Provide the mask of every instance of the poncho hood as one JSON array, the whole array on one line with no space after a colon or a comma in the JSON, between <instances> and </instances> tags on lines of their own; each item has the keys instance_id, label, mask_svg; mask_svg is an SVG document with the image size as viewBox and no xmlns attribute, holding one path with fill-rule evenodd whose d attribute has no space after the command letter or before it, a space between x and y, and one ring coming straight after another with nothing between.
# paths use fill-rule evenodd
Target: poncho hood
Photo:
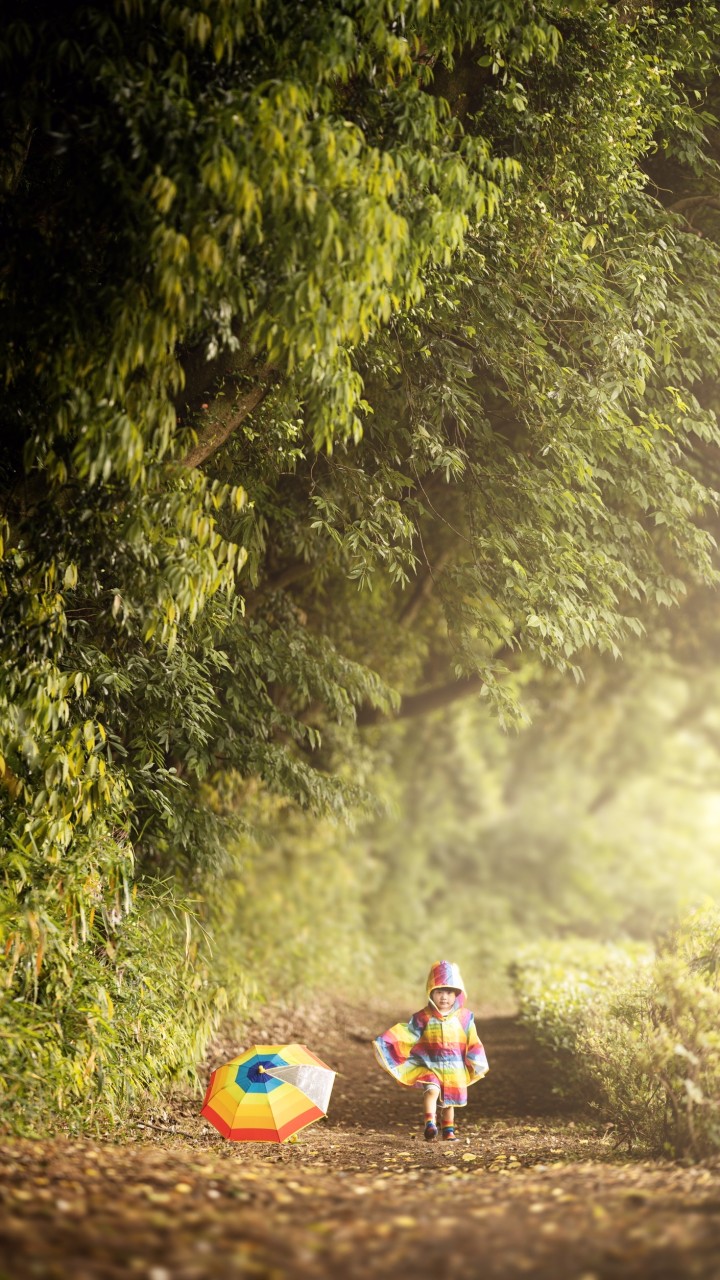
<instances>
[{"instance_id":1,"label":"poncho hood","mask_svg":"<svg viewBox=\"0 0 720 1280\"><path fill-rule=\"evenodd\" d=\"M447 987L455 989L459 992L455 1002L449 1013L453 1013L464 1006L466 998L465 986L458 965L446 960L440 960L431 966L427 979L426 990L430 1006L438 1017L449 1016L442 1015L431 998L431 992L438 987Z\"/></svg>"}]
</instances>

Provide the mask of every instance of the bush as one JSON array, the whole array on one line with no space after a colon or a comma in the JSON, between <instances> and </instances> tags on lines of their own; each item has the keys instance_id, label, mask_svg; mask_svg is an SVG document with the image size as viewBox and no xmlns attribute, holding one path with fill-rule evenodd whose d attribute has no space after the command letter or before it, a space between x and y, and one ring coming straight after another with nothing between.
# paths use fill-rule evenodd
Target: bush
<instances>
[{"instance_id":1,"label":"bush","mask_svg":"<svg viewBox=\"0 0 720 1280\"><path fill-rule=\"evenodd\" d=\"M252 999L290 998L320 988L360 989L372 978L374 952L367 938L362 894L369 870L347 828L307 816L286 801L263 792L245 806L254 828L228 846L222 868L196 877L193 893L176 881L132 883L132 854L125 845L109 838L45 871L43 885L19 895L9 867L0 896L0 1107L7 1126L22 1133L118 1124L144 1096L161 1097L173 1082L196 1082L196 1069L225 1010L241 1019ZM71 910L79 919L78 927L68 927ZM86 874L91 855L95 873Z\"/></svg>"},{"instance_id":2,"label":"bush","mask_svg":"<svg viewBox=\"0 0 720 1280\"><path fill-rule=\"evenodd\" d=\"M606 947L574 941L554 944L526 952L514 964L512 974L522 1017L538 1040L555 1053L561 1084L613 1125L619 1142L646 1147L655 1153L700 1158L720 1149L720 911L714 908L693 914L659 947L656 957L640 947Z\"/></svg>"},{"instance_id":3,"label":"bush","mask_svg":"<svg viewBox=\"0 0 720 1280\"><path fill-rule=\"evenodd\" d=\"M207 938L194 913L198 903L179 899L167 885L136 896L120 920L101 910L87 920L86 933L69 958L52 948L36 973L35 990L24 988L8 972L0 998L0 1108L13 1130L29 1134L59 1127L72 1130L95 1123L100 1126L119 1123L143 1094L158 1096L172 1080L195 1079L195 1068L227 1004L226 975L213 962ZM234 1002L241 1007L246 992L235 983Z\"/></svg>"}]
</instances>

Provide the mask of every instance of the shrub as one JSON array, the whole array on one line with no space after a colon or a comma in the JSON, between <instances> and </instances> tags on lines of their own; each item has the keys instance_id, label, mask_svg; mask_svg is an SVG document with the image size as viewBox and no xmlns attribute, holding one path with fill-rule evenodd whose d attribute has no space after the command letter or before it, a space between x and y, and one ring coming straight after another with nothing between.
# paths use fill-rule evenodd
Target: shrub
<instances>
[{"instance_id":1,"label":"shrub","mask_svg":"<svg viewBox=\"0 0 720 1280\"><path fill-rule=\"evenodd\" d=\"M142 1094L159 1095L171 1080L194 1079L195 1067L228 1001L222 974L213 963L206 937L193 912L196 903L179 899L167 886L138 895L120 922L100 911L87 922L86 933L68 958L54 950L36 974L35 990L18 990L17 982L7 982L0 994L0 1107L9 1127L28 1134L60 1125L71 1130L94 1123L103 1126L120 1122ZM234 1000L241 1004L245 992L235 984Z\"/></svg>"},{"instance_id":2,"label":"shrub","mask_svg":"<svg viewBox=\"0 0 720 1280\"><path fill-rule=\"evenodd\" d=\"M654 1152L699 1158L720 1150L720 913L714 908L695 913L661 944L655 957L642 947L603 947L576 941L553 944L522 954L513 966L513 978L522 1017L538 1040L555 1053L561 1083L613 1125L619 1142L643 1146Z\"/></svg>"}]
</instances>

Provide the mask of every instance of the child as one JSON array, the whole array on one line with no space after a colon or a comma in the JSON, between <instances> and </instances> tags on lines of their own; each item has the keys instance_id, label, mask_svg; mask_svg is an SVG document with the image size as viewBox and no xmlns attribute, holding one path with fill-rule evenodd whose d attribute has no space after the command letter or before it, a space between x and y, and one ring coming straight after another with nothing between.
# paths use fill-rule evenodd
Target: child
<instances>
[{"instance_id":1,"label":"child","mask_svg":"<svg viewBox=\"0 0 720 1280\"><path fill-rule=\"evenodd\" d=\"M428 1004L406 1023L398 1023L373 1042L376 1055L381 1065L402 1084L424 1089L425 1140L434 1140L438 1133L436 1114L438 1098L442 1108L442 1138L447 1141L455 1141L454 1108L467 1104L467 1086L483 1077L488 1071L487 1059L475 1027L474 1015L464 1007L466 994L458 966L448 961L439 961L431 966L427 982Z\"/></svg>"}]
</instances>

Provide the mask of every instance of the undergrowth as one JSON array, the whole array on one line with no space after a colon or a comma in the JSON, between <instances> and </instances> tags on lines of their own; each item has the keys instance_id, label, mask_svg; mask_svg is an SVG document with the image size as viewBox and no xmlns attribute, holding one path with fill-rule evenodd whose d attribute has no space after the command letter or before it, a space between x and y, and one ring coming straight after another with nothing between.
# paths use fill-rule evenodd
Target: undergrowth
<instances>
[{"instance_id":1,"label":"undergrowth","mask_svg":"<svg viewBox=\"0 0 720 1280\"><path fill-rule=\"evenodd\" d=\"M720 1151L720 912L713 907L689 915L673 934L661 940L655 954L637 945L605 946L572 940L529 948L514 961L512 976L522 1018L537 1039L554 1053L558 1074L558 1087L580 1099L613 1127L619 1144L642 1147L654 1153L699 1159Z\"/></svg>"}]
</instances>

